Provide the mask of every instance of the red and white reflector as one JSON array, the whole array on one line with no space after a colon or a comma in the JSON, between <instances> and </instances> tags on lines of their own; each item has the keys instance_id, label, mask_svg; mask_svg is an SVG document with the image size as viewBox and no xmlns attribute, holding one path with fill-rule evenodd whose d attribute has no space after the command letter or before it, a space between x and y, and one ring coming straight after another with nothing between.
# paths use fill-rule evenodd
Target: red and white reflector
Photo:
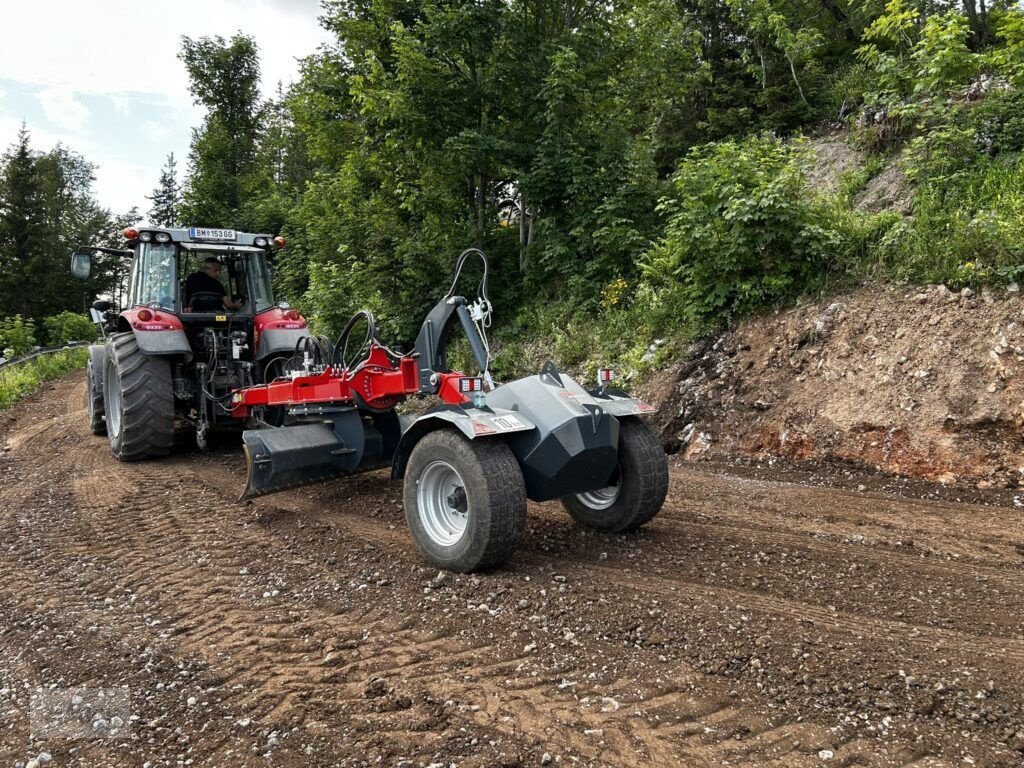
<instances>
[{"instance_id":1,"label":"red and white reflector","mask_svg":"<svg viewBox=\"0 0 1024 768\"><path fill-rule=\"evenodd\" d=\"M615 381L615 373L613 369L607 368L600 368L597 373L598 383L601 385L605 385Z\"/></svg>"},{"instance_id":2,"label":"red and white reflector","mask_svg":"<svg viewBox=\"0 0 1024 768\"><path fill-rule=\"evenodd\" d=\"M458 382L460 393L464 393L479 392L483 391L483 381L482 377L461 377Z\"/></svg>"}]
</instances>

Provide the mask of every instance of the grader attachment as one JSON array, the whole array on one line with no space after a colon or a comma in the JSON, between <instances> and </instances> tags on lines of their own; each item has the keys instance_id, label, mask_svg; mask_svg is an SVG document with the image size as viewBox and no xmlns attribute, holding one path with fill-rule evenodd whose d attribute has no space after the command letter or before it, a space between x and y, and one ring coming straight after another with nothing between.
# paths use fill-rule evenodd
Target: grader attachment
<instances>
[{"instance_id":1,"label":"grader attachment","mask_svg":"<svg viewBox=\"0 0 1024 768\"><path fill-rule=\"evenodd\" d=\"M657 514L667 493L667 462L655 434L639 417L654 410L651 405L607 387L610 371L604 371L596 388L589 391L548 362L540 373L495 387L489 373L487 263L482 253L471 248L460 257L451 289L424 320L413 354L398 355L379 342L371 313L357 313L335 344L312 336L301 345L277 381L236 391L230 400L234 416L260 426L243 433L248 476L243 499L342 475L391 465L393 478L403 480L406 519L421 554L436 566L459 571L477 570L502 563L512 555L525 530L526 501L560 499L574 520L605 531L622 531L641 526ZM449 369L446 356L448 337L457 323L466 331L479 374L470 376ZM454 293L468 255L479 254L485 268L479 295L472 303ZM444 403L416 417L399 417L394 408L403 398L418 395L435 395ZM353 328L366 324L364 342L352 357L348 355Z\"/></svg>"}]
</instances>

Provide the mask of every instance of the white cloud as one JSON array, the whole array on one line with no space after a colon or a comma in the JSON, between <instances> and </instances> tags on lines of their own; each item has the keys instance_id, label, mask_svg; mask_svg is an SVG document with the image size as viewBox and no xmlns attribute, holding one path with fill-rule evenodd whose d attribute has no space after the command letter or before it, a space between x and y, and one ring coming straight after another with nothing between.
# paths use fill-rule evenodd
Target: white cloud
<instances>
[{"instance_id":1,"label":"white cloud","mask_svg":"<svg viewBox=\"0 0 1024 768\"><path fill-rule=\"evenodd\" d=\"M79 101L75 94L67 90L59 88L47 88L38 93L38 99L45 115L49 122L64 129L75 132L82 131L88 122L90 116L89 109Z\"/></svg>"},{"instance_id":2,"label":"white cloud","mask_svg":"<svg viewBox=\"0 0 1024 768\"><path fill-rule=\"evenodd\" d=\"M286 86L298 78L298 58L311 54L330 37L316 22L320 12L318 0L117 0L35 0L29 3L0 0L0 29L11 31L0 48L0 79L21 83L16 92L38 93L38 101L49 124L29 123L34 148L46 150L59 140L98 165L96 187L101 204L122 211L135 204L145 211L149 205L145 197L155 186L166 155L172 151L184 162L190 138L189 126L198 125L204 112L193 104L184 67L177 57L182 35L230 37L239 31L252 36L260 47L261 89L265 97L273 96L279 80ZM0 103L0 141L12 141L26 112L8 97ZM45 30L45 45L35 36L25 30Z\"/></svg>"},{"instance_id":3,"label":"white cloud","mask_svg":"<svg viewBox=\"0 0 1024 768\"><path fill-rule=\"evenodd\" d=\"M174 127L164 122L159 122L152 120L147 120L142 123L142 130L149 140L155 143L160 143L172 135L174 131Z\"/></svg>"}]
</instances>

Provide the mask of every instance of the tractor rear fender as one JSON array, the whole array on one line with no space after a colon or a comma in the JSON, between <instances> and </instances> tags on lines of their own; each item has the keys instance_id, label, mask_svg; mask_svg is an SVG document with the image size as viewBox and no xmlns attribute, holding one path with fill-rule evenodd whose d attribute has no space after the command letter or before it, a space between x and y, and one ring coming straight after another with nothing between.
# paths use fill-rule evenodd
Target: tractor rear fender
<instances>
[{"instance_id":1,"label":"tractor rear fender","mask_svg":"<svg viewBox=\"0 0 1024 768\"><path fill-rule=\"evenodd\" d=\"M184 330L178 328L155 330L141 330L132 326L123 313L118 319L117 332L132 332L140 349L144 354L159 356L181 356L187 361L192 359L192 350Z\"/></svg>"},{"instance_id":2,"label":"tractor rear fender","mask_svg":"<svg viewBox=\"0 0 1024 768\"><path fill-rule=\"evenodd\" d=\"M272 329L263 330L259 337L256 359L261 360L276 354L293 354L300 339L310 335L308 328L296 329Z\"/></svg>"},{"instance_id":3,"label":"tractor rear fender","mask_svg":"<svg viewBox=\"0 0 1024 768\"><path fill-rule=\"evenodd\" d=\"M440 429L456 429L469 440L499 438L514 433L528 432L537 428L534 424L517 412L501 408L480 408L452 405L440 405L413 419L402 418L403 433L392 462L392 479L397 480L403 478L409 457L416 444L427 434Z\"/></svg>"},{"instance_id":4,"label":"tractor rear fender","mask_svg":"<svg viewBox=\"0 0 1024 768\"><path fill-rule=\"evenodd\" d=\"M134 334L140 349L145 354L161 356L173 356L180 355L190 360L192 356L192 351L184 330L140 331L136 330Z\"/></svg>"}]
</instances>

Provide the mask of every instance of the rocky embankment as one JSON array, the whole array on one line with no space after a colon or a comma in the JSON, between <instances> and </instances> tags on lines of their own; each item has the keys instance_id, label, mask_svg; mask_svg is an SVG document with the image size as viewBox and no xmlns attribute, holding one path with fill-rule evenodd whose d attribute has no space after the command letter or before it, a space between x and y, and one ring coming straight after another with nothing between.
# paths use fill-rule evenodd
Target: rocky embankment
<instances>
[{"instance_id":1,"label":"rocky embankment","mask_svg":"<svg viewBox=\"0 0 1024 768\"><path fill-rule=\"evenodd\" d=\"M682 363L660 374L650 393L661 406L658 424L668 449L691 458L742 454L807 459L845 460L900 474L981 487L1016 487L1024 478L1024 301L1015 286L1003 292L952 291L945 287L875 286L754 319L729 332L693 345Z\"/></svg>"}]
</instances>

